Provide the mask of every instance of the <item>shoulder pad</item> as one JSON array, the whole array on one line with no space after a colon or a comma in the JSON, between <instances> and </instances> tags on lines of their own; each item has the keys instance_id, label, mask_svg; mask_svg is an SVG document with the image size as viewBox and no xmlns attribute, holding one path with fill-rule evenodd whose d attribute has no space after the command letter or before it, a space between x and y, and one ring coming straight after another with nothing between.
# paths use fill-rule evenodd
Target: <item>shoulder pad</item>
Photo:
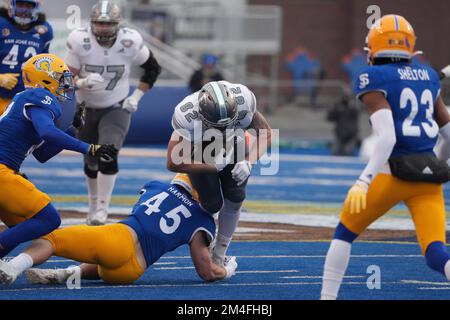
<instances>
[{"instance_id":1,"label":"shoulder pad","mask_svg":"<svg viewBox=\"0 0 450 320\"><path fill-rule=\"evenodd\" d=\"M80 28L73 30L69 35L69 36L67 40L67 49L77 54L84 55L88 54L92 47L92 43L91 42L92 40L88 29L86 28Z\"/></svg>"},{"instance_id":2,"label":"shoulder pad","mask_svg":"<svg viewBox=\"0 0 450 320\"><path fill-rule=\"evenodd\" d=\"M354 92L357 98L366 93L374 91L378 91L383 92L386 96L385 83L385 79L383 73L383 66L369 66L362 69L355 81L354 86Z\"/></svg>"},{"instance_id":3,"label":"shoulder pad","mask_svg":"<svg viewBox=\"0 0 450 320\"><path fill-rule=\"evenodd\" d=\"M126 48L135 48L138 50L142 49L143 43L143 39L141 35L138 31L135 30L130 28L121 28L119 32L120 32L119 40L122 45Z\"/></svg>"},{"instance_id":4,"label":"shoulder pad","mask_svg":"<svg viewBox=\"0 0 450 320\"><path fill-rule=\"evenodd\" d=\"M54 119L58 119L62 113L60 105L56 97L51 93L47 90L43 88L38 88L34 89L28 89L26 92L26 97L24 97L26 100L25 104L31 104L35 106L43 108L49 111L54 115Z\"/></svg>"}]
</instances>

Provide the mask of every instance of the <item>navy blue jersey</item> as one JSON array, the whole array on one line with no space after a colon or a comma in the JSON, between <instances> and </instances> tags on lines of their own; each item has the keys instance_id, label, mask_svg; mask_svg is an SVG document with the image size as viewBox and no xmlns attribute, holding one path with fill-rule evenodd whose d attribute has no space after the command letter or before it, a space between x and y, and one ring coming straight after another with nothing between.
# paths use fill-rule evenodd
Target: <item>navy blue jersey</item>
<instances>
[{"instance_id":1,"label":"navy blue jersey","mask_svg":"<svg viewBox=\"0 0 450 320\"><path fill-rule=\"evenodd\" d=\"M388 64L367 67L360 74L355 84L355 92L358 98L368 92L377 91L382 92L386 97L392 110L397 142L392 152L392 156L396 155L416 153L431 153L436 143L439 131L439 128L434 119L434 109L436 101L440 93L440 81L437 72L429 66L417 63L392 63Z\"/></svg>"},{"instance_id":2,"label":"navy blue jersey","mask_svg":"<svg viewBox=\"0 0 450 320\"><path fill-rule=\"evenodd\" d=\"M188 244L199 230L206 232L211 241L215 233L215 222L211 215L202 209L197 202L183 192L182 189L175 185L153 181L146 184L143 189L141 197L133 208L132 213L129 217L121 222L133 228L137 234L148 266L152 265L156 261L163 255L168 252L172 251L184 244Z\"/></svg>"},{"instance_id":3,"label":"navy blue jersey","mask_svg":"<svg viewBox=\"0 0 450 320\"><path fill-rule=\"evenodd\" d=\"M61 108L57 99L52 93L47 90L42 88L36 89L28 89L16 95L0 118L0 162L15 170L19 170L21 165L25 158L35 150L43 141L35 129L31 120L26 113L26 108L32 106L39 107L48 110L56 121L61 115Z\"/></svg>"},{"instance_id":4,"label":"navy blue jersey","mask_svg":"<svg viewBox=\"0 0 450 320\"><path fill-rule=\"evenodd\" d=\"M5 98L12 98L15 94L24 90L22 78L22 64L35 55L43 53L48 53L50 42L53 38L53 34L52 27L46 22L42 24L34 26L28 31L20 31L11 20L5 17L0 17L0 74L11 73L20 73L19 82L13 90L8 90L4 88L0 88L0 97Z\"/></svg>"}]
</instances>

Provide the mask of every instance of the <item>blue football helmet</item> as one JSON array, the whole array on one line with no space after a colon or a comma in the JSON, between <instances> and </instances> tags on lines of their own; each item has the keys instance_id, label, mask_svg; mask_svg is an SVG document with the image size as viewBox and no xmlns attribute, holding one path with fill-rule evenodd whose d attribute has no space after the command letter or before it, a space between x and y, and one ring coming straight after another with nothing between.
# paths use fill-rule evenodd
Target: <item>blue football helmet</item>
<instances>
[{"instance_id":1,"label":"blue football helmet","mask_svg":"<svg viewBox=\"0 0 450 320\"><path fill-rule=\"evenodd\" d=\"M41 8L40 7L40 0L10 0L9 9L9 13L11 18L18 24L22 26L25 26L37 21L38 19ZM29 5L25 8L20 6L21 3Z\"/></svg>"}]
</instances>

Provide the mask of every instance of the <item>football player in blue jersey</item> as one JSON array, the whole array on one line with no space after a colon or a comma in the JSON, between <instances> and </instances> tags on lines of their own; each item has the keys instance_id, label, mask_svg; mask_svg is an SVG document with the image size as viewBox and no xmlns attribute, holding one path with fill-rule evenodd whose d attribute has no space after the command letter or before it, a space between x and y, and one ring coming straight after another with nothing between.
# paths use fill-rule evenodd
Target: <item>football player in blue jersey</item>
<instances>
[{"instance_id":1,"label":"football player in blue jersey","mask_svg":"<svg viewBox=\"0 0 450 320\"><path fill-rule=\"evenodd\" d=\"M24 91L24 87L21 72L22 64L35 55L49 52L50 43L53 38L53 31L51 25L46 21L45 16L40 10L40 0L9 0L8 8L0 8L0 110L0 116L3 112L16 93Z\"/></svg>"},{"instance_id":2,"label":"football player in blue jersey","mask_svg":"<svg viewBox=\"0 0 450 320\"><path fill-rule=\"evenodd\" d=\"M412 25L404 18L397 15L387 15L378 20L370 30L367 37L370 65L361 72L355 84L355 93L368 109L373 130L376 136L375 150L363 172L349 191L342 210L339 223L325 260L321 295L321 299L336 299L349 261L352 242L373 222L399 203L404 202L408 208L415 225L417 237L423 254L429 267L443 274L450 280L450 256L445 249L446 235L446 217L442 184L450 180L450 170L446 162L450 155L446 150L450 150L450 116L440 95L440 82L438 73L429 66L411 62L415 54L414 50L416 39ZM434 152L439 133L447 147Z\"/></svg>"},{"instance_id":3,"label":"football player in blue jersey","mask_svg":"<svg viewBox=\"0 0 450 320\"><path fill-rule=\"evenodd\" d=\"M64 132L56 128L55 121L61 116L62 110L59 102L68 99L73 92L73 77L63 60L53 54L41 54L33 57L26 62L23 67L23 74L26 90L16 95L0 118L0 219L10 228L0 234L0 258L2 258L19 244L39 237L49 233L60 225L60 218L56 210L50 202L49 196L39 190L29 181L18 174L22 163L28 155L33 154L36 159L43 163L65 149L108 159L116 155L117 151L112 145L89 145L72 137L75 133L75 129L71 128Z\"/></svg>"},{"instance_id":4,"label":"football player in blue jersey","mask_svg":"<svg viewBox=\"0 0 450 320\"><path fill-rule=\"evenodd\" d=\"M131 284L140 278L142 274L164 254L174 250L184 244L189 244L191 257L198 275L205 281L213 281L234 276L237 265L235 257L226 257L224 264L219 266L212 261L208 247L213 239L216 230L214 218L197 203L198 196L186 174L177 174L170 184L153 181L146 184L141 191L141 195L128 218L118 223L102 226L73 226L59 229L40 239L34 241L28 249L8 262L0 262L0 282L6 284L14 282L17 277L26 270L28 279L33 283L47 284L58 283L65 283L72 274L77 273L84 279L99 279L112 284ZM49 259L52 255L72 259L82 263L81 265L64 269L29 269L34 265L38 265Z\"/></svg>"}]
</instances>

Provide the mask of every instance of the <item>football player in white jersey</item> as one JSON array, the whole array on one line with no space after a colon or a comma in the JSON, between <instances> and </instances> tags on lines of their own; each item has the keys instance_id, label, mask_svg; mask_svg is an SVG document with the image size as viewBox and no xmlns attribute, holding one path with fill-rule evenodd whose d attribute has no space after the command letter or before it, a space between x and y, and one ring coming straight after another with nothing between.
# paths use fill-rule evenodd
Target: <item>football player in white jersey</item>
<instances>
[{"instance_id":1,"label":"football player in white jersey","mask_svg":"<svg viewBox=\"0 0 450 320\"><path fill-rule=\"evenodd\" d=\"M246 185L252 169L252 165L266 152L271 143L271 128L261 113L257 111L256 96L245 86L241 84L234 84L224 81L208 82L201 90L186 97L175 109L172 120L172 125L174 130L168 145L167 166L169 170L188 174L192 183L198 192L201 205L207 211L212 214L219 213L218 217L219 223L215 245L212 249L213 260L218 264L222 263L239 220L242 204L246 196ZM207 160L208 154L207 150L217 150L211 153L212 162ZM246 131L250 132L255 139L249 139L248 134L243 135ZM210 139L214 133L219 133L218 139ZM198 161L198 151L201 151L202 159ZM244 145L245 152L239 152ZM220 143L217 148L216 140Z\"/></svg>"},{"instance_id":2,"label":"football player in white jersey","mask_svg":"<svg viewBox=\"0 0 450 320\"><path fill-rule=\"evenodd\" d=\"M84 125L78 133L80 139L84 141L92 141L96 143L100 141L109 141L104 144L113 144L120 150L130 126L131 114L137 110L139 101L146 91L151 89L161 70L151 51L146 47L140 34L136 30L120 27L121 15L119 7L109 1L99 1L92 9L90 19L90 27L73 31L69 36L67 43L68 50L65 59L72 72L79 77L76 82L77 88L76 96L79 106L85 105L85 118ZM100 225L106 222L110 200L118 170L118 159L108 162L98 161L90 157L85 157L84 168L87 179L89 198L89 210L87 224ZM128 96L130 88L129 77L131 65L139 65L144 71L139 84L132 94ZM80 115L82 111L75 114Z\"/></svg>"}]
</instances>

